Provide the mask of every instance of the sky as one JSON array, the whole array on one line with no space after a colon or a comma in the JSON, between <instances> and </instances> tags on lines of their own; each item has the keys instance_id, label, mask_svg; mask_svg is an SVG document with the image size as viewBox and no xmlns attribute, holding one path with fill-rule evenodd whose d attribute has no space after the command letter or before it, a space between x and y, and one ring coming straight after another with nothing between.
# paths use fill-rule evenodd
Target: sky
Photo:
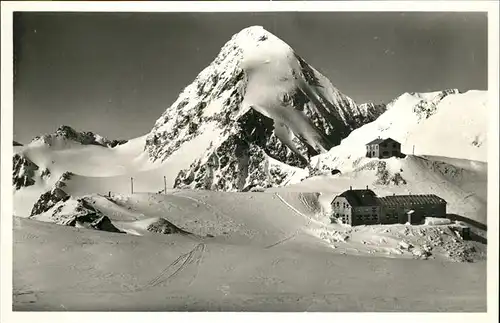
<instances>
[{"instance_id":1,"label":"sky","mask_svg":"<svg viewBox=\"0 0 500 323\"><path fill-rule=\"evenodd\" d=\"M358 103L370 102L381 103L388 102L405 92L424 92L455 88L464 91L472 89L487 90L487 13L428 13L339 12L225 13L48 13L22 12L14 15L14 140L27 144L35 136L53 132L61 125L69 125L80 131L91 131L112 139L130 139L148 133L162 113L174 102L181 91L194 80L198 73L212 61L232 35L249 26L260 25L286 42L311 65L331 80L335 87Z\"/></svg>"}]
</instances>

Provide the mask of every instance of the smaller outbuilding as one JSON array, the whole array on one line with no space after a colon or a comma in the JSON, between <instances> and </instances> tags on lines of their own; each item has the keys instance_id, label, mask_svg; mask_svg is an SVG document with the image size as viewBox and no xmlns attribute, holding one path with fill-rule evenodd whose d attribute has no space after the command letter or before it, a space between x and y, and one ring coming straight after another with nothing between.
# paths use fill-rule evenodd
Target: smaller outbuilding
<instances>
[{"instance_id":1,"label":"smaller outbuilding","mask_svg":"<svg viewBox=\"0 0 500 323\"><path fill-rule=\"evenodd\" d=\"M382 139L378 138L366 144L366 157L373 158L382 158L401 157L405 156L401 152L401 144L397 141L391 138Z\"/></svg>"},{"instance_id":2,"label":"smaller outbuilding","mask_svg":"<svg viewBox=\"0 0 500 323\"><path fill-rule=\"evenodd\" d=\"M471 240L471 236L470 227L467 226L463 224L455 224L451 226L450 225L450 229L460 236L463 240Z\"/></svg>"}]
</instances>

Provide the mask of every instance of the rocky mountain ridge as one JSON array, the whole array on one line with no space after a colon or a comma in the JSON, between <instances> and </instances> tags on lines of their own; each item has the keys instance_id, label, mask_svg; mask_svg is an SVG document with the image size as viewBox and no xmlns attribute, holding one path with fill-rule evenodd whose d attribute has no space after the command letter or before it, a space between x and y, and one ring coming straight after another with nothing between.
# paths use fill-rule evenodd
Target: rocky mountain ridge
<instances>
[{"instance_id":1,"label":"rocky mountain ridge","mask_svg":"<svg viewBox=\"0 0 500 323\"><path fill-rule=\"evenodd\" d=\"M80 132L67 125L62 125L57 129L55 133L38 136L33 139L30 144L45 144L50 146L55 145L59 142L64 141L71 141L85 145L96 145L111 148L121 145L127 142L127 140L110 140L92 132L88 131L84 132Z\"/></svg>"}]
</instances>

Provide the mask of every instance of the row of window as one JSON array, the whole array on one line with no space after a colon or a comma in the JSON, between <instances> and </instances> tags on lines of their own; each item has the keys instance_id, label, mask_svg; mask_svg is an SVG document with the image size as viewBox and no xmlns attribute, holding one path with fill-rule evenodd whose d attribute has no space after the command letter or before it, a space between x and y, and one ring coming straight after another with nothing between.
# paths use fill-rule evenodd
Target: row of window
<instances>
[{"instance_id":1,"label":"row of window","mask_svg":"<svg viewBox=\"0 0 500 323\"><path fill-rule=\"evenodd\" d=\"M372 209L368 208L364 209L359 209L355 212L358 212L362 214L369 214L373 213L378 214L378 209L375 207L371 208Z\"/></svg>"},{"instance_id":2,"label":"row of window","mask_svg":"<svg viewBox=\"0 0 500 323\"><path fill-rule=\"evenodd\" d=\"M416 204L418 205L411 205L411 209L417 210L415 209L422 210L437 210L441 207L440 206L428 205L420 205ZM398 207L394 206L384 206L384 209L387 210L394 211L397 209L406 209L406 211L408 211L411 203L405 203L407 204L402 204L399 206Z\"/></svg>"},{"instance_id":3,"label":"row of window","mask_svg":"<svg viewBox=\"0 0 500 323\"><path fill-rule=\"evenodd\" d=\"M371 220L369 219L376 220L378 217L378 213L376 208L372 208L372 213L369 213L369 211L365 211L367 212L363 214L357 214L356 217L358 221L360 221L364 219L366 221ZM389 212L384 214L384 218L387 220L392 220L390 219L398 220L399 218L399 214L397 213L393 213ZM340 213L336 213L335 212L334 217L338 218L340 217L344 218L348 216ZM437 213L433 212L426 216L428 216L435 217Z\"/></svg>"},{"instance_id":4,"label":"row of window","mask_svg":"<svg viewBox=\"0 0 500 323\"><path fill-rule=\"evenodd\" d=\"M357 214L356 219L358 223L367 222L378 222L378 217L375 213L371 215L358 215ZM385 217L385 221L398 221L399 219L398 214L386 214ZM341 223L345 224L348 223L348 216L339 214L335 214L335 217L341 221Z\"/></svg>"},{"instance_id":5,"label":"row of window","mask_svg":"<svg viewBox=\"0 0 500 323\"><path fill-rule=\"evenodd\" d=\"M356 218L359 221L376 221L378 220L378 216L375 214L367 214L363 215L357 215Z\"/></svg>"},{"instance_id":6,"label":"row of window","mask_svg":"<svg viewBox=\"0 0 500 323\"><path fill-rule=\"evenodd\" d=\"M373 145L369 148L377 150L379 147L378 145ZM382 144L379 146L383 148L387 148L389 146L386 144ZM396 148L399 146L396 144L392 144L392 148Z\"/></svg>"},{"instance_id":7,"label":"row of window","mask_svg":"<svg viewBox=\"0 0 500 323\"><path fill-rule=\"evenodd\" d=\"M345 208L349 208L350 207L348 203L343 203L343 207ZM338 207L340 207L340 202L336 202L335 206Z\"/></svg>"},{"instance_id":8,"label":"row of window","mask_svg":"<svg viewBox=\"0 0 500 323\"><path fill-rule=\"evenodd\" d=\"M395 214L387 213L386 215L385 213L385 218L388 220L393 219L397 220L399 218L398 215L399 214Z\"/></svg>"}]
</instances>

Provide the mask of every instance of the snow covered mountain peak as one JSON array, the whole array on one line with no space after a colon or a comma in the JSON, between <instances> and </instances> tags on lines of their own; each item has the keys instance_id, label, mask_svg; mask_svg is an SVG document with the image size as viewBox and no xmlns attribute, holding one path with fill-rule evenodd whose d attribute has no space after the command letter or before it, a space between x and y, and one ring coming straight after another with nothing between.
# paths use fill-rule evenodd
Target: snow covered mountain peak
<instances>
[{"instance_id":1,"label":"snow covered mountain peak","mask_svg":"<svg viewBox=\"0 0 500 323\"><path fill-rule=\"evenodd\" d=\"M62 125L52 134L48 134L36 137L31 141L30 146L47 145L56 148L61 148L76 143L83 145L96 145L113 148L114 147L126 143L126 140L110 140L92 132L80 132L69 126Z\"/></svg>"},{"instance_id":2,"label":"snow covered mountain peak","mask_svg":"<svg viewBox=\"0 0 500 323\"><path fill-rule=\"evenodd\" d=\"M427 119L436 112L436 108L440 101L442 101L446 96L456 94L460 94L460 91L457 89L447 89L442 91L424 92L407 92L402 94L392 101L387 105L387 111L395 106L407 106L405 107L413 106L413 112L421 119Z\"/></svg>"},{"instance_id":3,"label":"snow covered mountain peak","mask_svg":"<svg viewBox=\"0 0 500 323\"><path fill-rule=\"evenodd\" d=\"M461 92L457 89L444 89L446 90L427 92L408 92L408 94L423 100L429 100L427 101L437 100L441 99L450 94L458 94Z\"/></svg>"},{"instance_id":4,"label":"snow covered mountain peak","mask_svg":"<svg viewBox=\"0 0 500 323\"><path fill-rule=\"evenodd\" d=\"M252 159L251 152L257 153L260 159L270 157L282 163L292 166L304 166L310 157L325 152L338 143L354 129L377 118L385 110L374 106L358 107L355 102L335 88L328 79L312 67L287 44L260 26L254 26L245 29L234 35L223 47L212 63L198 74L194 81L183 90L175 102L162 114L146 138L145 149L152 161L164 161L181 149L190 150L191 171L186 170L181 174L192 174L186 179L211 177L214 173L224 177L224 173L203 170L203 176L193 176L193 172L201 171L203 163L212 163L222 157L227 157L243 168L238 171L243 174L249 174L248 165L253 165L246 158ZM233 183L229 187L242 187L243 178L239 184ZM227 161L222 163L214 163L220 167L228 165ZM205 183L215 183L210 179ZM206 187L198 183L196 187Z\"/></svg>"},{"instance_id":5,"label":"snow covered mountain peak","mask_svg":"<svg viewBox=\"0 0 500 323\"><path fill-rule=\"evenodd\" d=\"M282 65L289 65L295 63L294 58L294 53L293 49L280 39L260 26L248 27L236 35L233 40L243 51L243 57L242 66L247 72L259 65L275 62L282 63Z\"/></svg>"},{"instance_id":6,"label":"snow covered mountain peak","mask_svg":"<svg viewBox=\"0 0 500 323\"><path fill-rule=\"evenodd\" d=\"M267 40L270 36L273 39L280 41L276 36L269 32L262 26L258 25L253 25L255 26L250 26L243 29L239 32L233 35L228 43L232 42L237 44L240 46L245 46L246 44L250 44Z\"/></svg>"}]
</instances>

